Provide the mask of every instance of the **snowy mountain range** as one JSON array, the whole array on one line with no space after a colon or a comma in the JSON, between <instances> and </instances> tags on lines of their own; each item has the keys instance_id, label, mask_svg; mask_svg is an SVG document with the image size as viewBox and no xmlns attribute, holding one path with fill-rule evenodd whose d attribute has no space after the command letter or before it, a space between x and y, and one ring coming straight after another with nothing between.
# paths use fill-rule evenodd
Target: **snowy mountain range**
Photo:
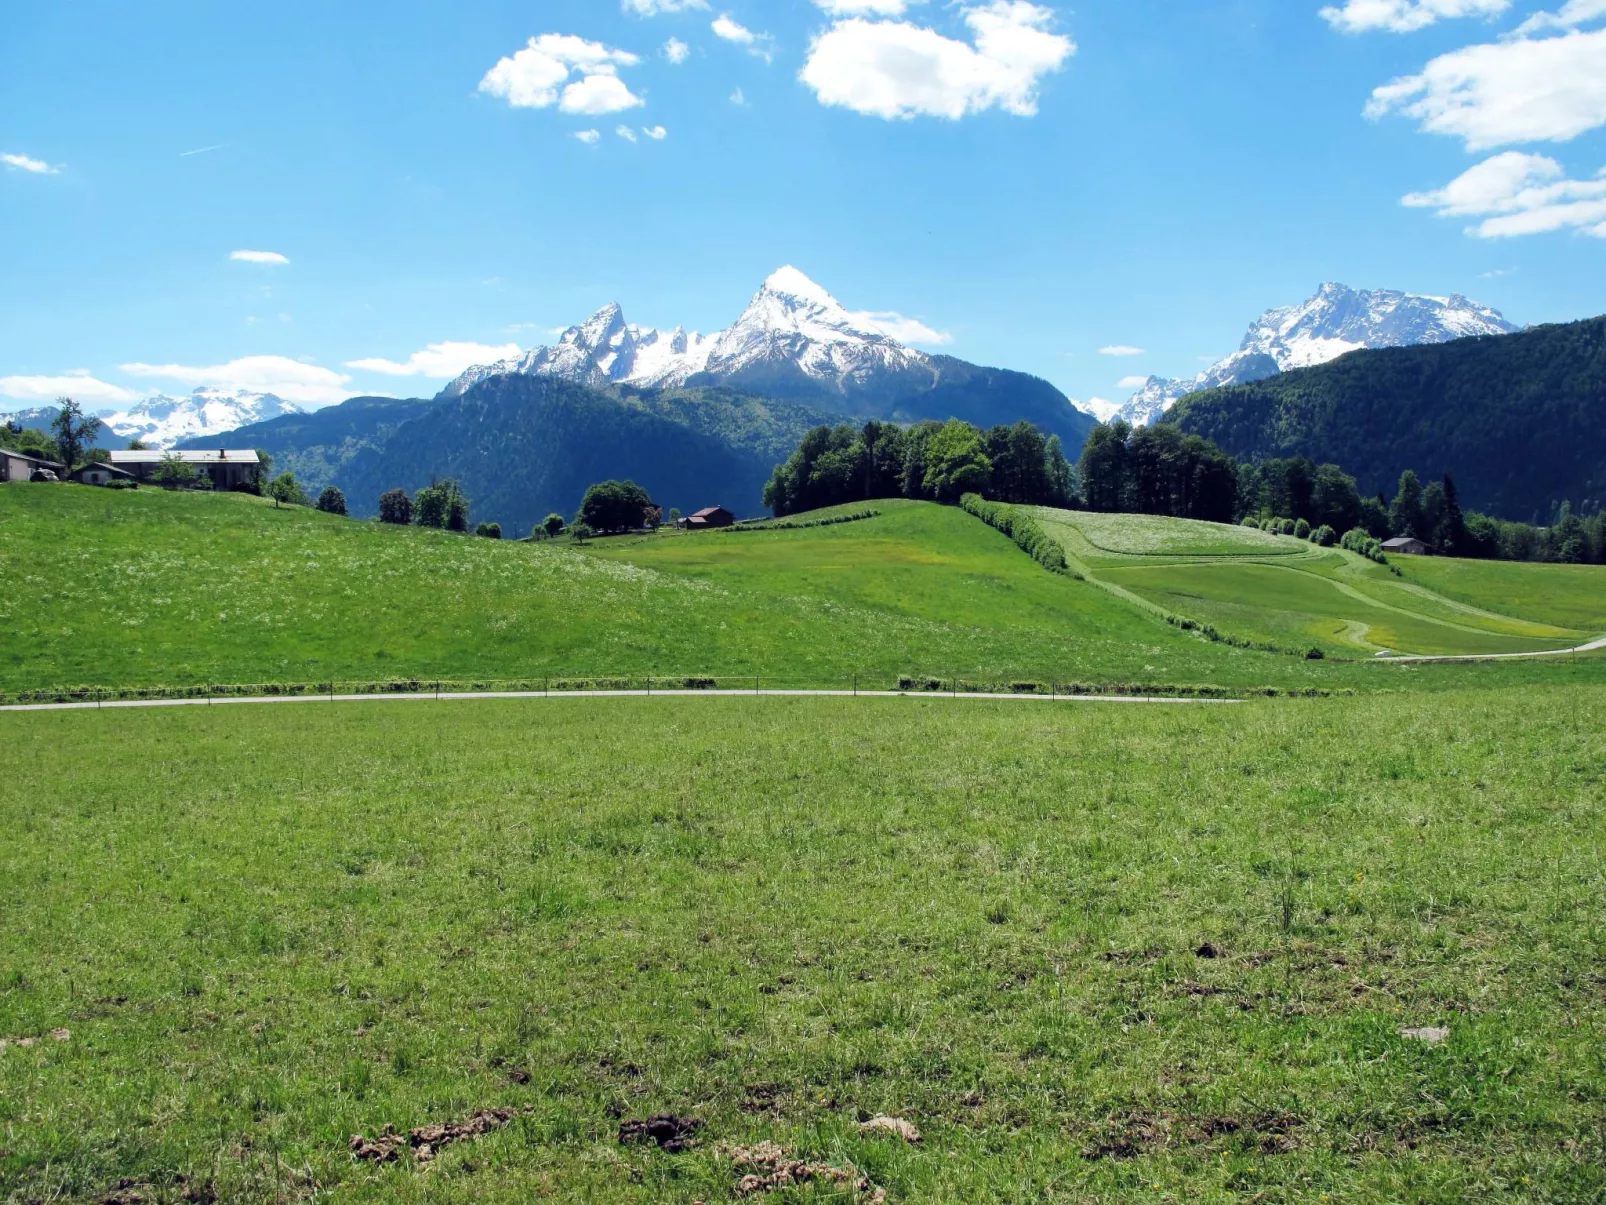
<instances>
[{"instance_id":1,"label":"snowy mountain range","mask_svg":"<svg viewBox=\"0 0 1606 1205\"><path fill-rule=\"evenodd\" d=\"M125 410L101 410L97 414L103 424L97 443L102 446L120 446L137 438L149 448L167 449L182 441L222 435L243 426L284 415L306 413L302 407L273 395L245 391L229 392L203 387L184 397L156 394ZM47 429L59 412L53 405L9 414L0 414L0 422L15 421L19 426Z\"/></svg>"},{"instance_id":2,"label":"snowy mountain range","mask_svg":"<svg viewBox=\"0 0 1606 1205\"><path fill-rule=\"evenodd\" d=\"M1101 418L1120 417L1135 426L1146 426L1171 408L1180 398L1202 390L1262 380L1285 371L1329 362L1351 351L1447 342L1464 337L1515 333L1519 328L1496 310L1458 295L1431 297L1390 290L1358 291L1336 283L1325 283L1312 298L1299 305L1269 310L1252 324L1238 351L1193 378L1172 379L1154 376L1120 408L1096 416Z\"/></svg>"},{"instance_id":3,"label":"snowy mountain range","mask_svg":"<svg viewBox=\"0 0 1606 1205\"><path fill-rule=\"evenodd\" d=\"M706 336L680 327L667 331L629 325L618 303L606 305L585 322L565 331L556 345L532 349L512 359L469 369L441 391L441 401L462 396L489 379L507 376L545 376L594 388L625 385L649 390L714 386L779 400L806 402L846 416L898 420L959 417L982 425L1025 418L1079 446L1091 424L1056 388L1038 378L910 349L881 327L878 315L850 311L800 270L788 265L771 274L732 327Z\"/></svg>"},{"instance_id":4,"label":"snowy mountain range","mask_svg":"<svg viewBox=\"0 0 1606 1205\"><path fill-rule=\"evenodd\" d=\"M618 304L606 305L587 321L564 332L557 346L537 348L515 359L469 370L446 388L442 396L456 396L489 376L513 374L552 376L595 387L623 383L649 389L714 384L786 395L823 393L847 394L886 386L889 378L907 379L911 386L930 385L939 373L938 359L906 347L877 328L871 315L850 313L828 292L798 270L787 265L770 276L732 328L707 336L678 327L671 333L628 325Z\"/></svg>"}]
</instances>

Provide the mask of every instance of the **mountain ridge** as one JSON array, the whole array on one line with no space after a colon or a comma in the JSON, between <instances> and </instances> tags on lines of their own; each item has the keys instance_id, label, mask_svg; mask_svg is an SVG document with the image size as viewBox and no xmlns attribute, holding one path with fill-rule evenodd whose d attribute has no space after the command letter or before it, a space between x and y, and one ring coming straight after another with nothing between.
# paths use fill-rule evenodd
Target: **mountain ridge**
<instances>
[{"instance_id":1,"label":"mountain ridge","mask_svg":"<svg viewBox=\"0 0 1606 1205\"><path fill-rule=\"evenodd\" d=\"M1327 363L1352 351L1442 343L1465 337L1514 333L1520 329L1497 310L1454 293L1444 297L1408 293L1391 289L1357 290L1335 282L1326 282L1305 303L1269 309L1252 323L1238 350L1192 378L1151 377L1114 415L1138 427L1152 423L1184 397L1202 391L1264 380L1286 371Z\"/></svg>"}]
</instances>

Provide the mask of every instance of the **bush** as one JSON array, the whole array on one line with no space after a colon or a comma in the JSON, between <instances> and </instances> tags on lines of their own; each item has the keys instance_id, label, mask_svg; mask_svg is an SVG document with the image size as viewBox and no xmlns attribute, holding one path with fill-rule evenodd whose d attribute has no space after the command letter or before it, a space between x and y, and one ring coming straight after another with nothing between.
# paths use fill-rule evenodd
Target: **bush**
<instances>
[{"instance_id":1,"label":"bush","mask_svg":"<svg viewBox=\"0 0 1606 1205\"><path fill-rule=\"evenodd\" d=\"M1337 535L1332 526L1324 524L1311 532L1309 537L1310 542L1321 547L1331 547L1337 542Z\"/></svg>"},{"instance_id":2,"label":"bush","mask_svg":"<svg viewBox=\"0 0 1606 1205\"><path fill-rule=\"evenodd\" d=\"M550 539L554 539L564 531L567 525L565 520L561 514L554 512L548 515L535 529L532 534L537 539L544 537Z\"/></svg>"},{"instance_id":3,"label":"bush","mask_svg":"<svg viewBox=\"0 0 1606 1205\"><path fill-rule=\"evenodd\" d=\"M1308 540L1312 530L1311 526L1307 520L1300 518L1294 524L1292 534L1297 538L1303 540Z\"/></svg>"},{"instance_id":4,"label":"bush","mask_svg":"<svg viewBox=\"0 0 1606 1205\"><path fill-rule=\"evenodd\" d=\"M502 538L502 531L499 523L492 522L490 523L480 523L476 528L476 535L481 537L499 540Z\"/></svg>"},{"instance_id":5,"label":"bush","mask_svg":"<svg viewBox=\"0 0 1606 1205\"><path fill-rule=\"evenodd\" d=\"M400 489L392 489L383 494L378 501L380 522L398 525L410 525L412 521L413 504L411 499L405 491Z\"/></svg>"},{"instance_id":6,"label":"bush","mask_svg":"<svg viewBox=\"0 0 1606 1205\"><path fill-rule=\"evenodd\" d=\"M448 530L461 533L468 531L469 515L469 502L455 479L445 479L417 492L413 505L413 519L418 526Z\"/></svg>"},{"instance_id":7,"label":"bush","mask_svg":"<svg viewBox=\"0 0 1606 1205\"><path fill-rule=\"evenodd\" d=\"M573 525L570 529L571 539L578 544L582 544L596 534L588 524L581 522Z\"/></svg>"},{"instance_id":8,"label":"bush","mask_svg":"<svg viewBox=\"0 0 1606 1205\"><path fill-rule=\"evenodd\" d=\"M341 490L330 485L322 491L317 499L316 506L320 512L341 516L347 516L348 512L345 498Z\"/></svg>"},{"instance_id":9,"label":"bush","mask_svg":"<svg viewBox=\"0 0 1606 1205\"><path fill-rule=\"evenodd\" d=\"M1017 507L1007 504L989 502L977 494L967 493L961 497L961 508L1009 536L1041 565L1052 572L1067 573L1069 568L1062 548L1032 519Z\"/></svg>"},{"instance_id":10,"label":"bush","mask_svg":"<svg viewBox=\"0 0 1606 1205\"><path fill-rule=\"evenodd\" d=\"M1364 529L1354 528L1347 532L1340 543L1341 548L1357 553L1379 564L1388 565L1381 542Z\"/></svg>"},{"instance_id":11,"label":"bush","mask_svg":"<svg viewBox=\"0 0 1606 1205\"><path fill-rule=\"evenodd\" d=\"M1241 523L1242 527L1258 529L1261 527L1261 521L1255 516L1250 515L1244 518Z\"/></svg>"}]
</instances>

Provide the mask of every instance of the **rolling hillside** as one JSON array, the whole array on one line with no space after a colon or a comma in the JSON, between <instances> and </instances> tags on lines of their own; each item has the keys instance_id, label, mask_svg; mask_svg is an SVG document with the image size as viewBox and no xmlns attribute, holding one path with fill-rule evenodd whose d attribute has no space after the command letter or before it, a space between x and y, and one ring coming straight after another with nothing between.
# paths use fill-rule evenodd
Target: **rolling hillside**
<instances>
[{"instance_id":1,"label":"rolling hillside","mask_svg":"<svg viewBox=\"0 0 1606 1205\"><path fill-rule=\"evenodd\" d=\"M1045 572L1006 537L956 508L897 501L877 503L877 517L825 527L627 537L585 544L500 542L277 508L250 496L16 486L0 490L0 627L13 637L0 648L0 692L86 685L117 687L430 679L469 682L569 677L709 675L841 688L856 674L885 686L906 675L979 683L1146 684L1352 688L1396 687L1404 672L1363 664L1381 647L1409 653L1469 653L1569 647L1606 630L1606 568L1550 576L1553 566L1527 566L1519 609L1501 611L1475 566L1442 595L1408 566L1403 580L1349 555L1206 523L1152 532L1175 521L1129 516L1131 531L1110 533L1111 517L1041 512L1086 580ZM1452 683L1483 672L1544 678L1560 666L1410 670L1413 683ZM62 546L74 549L71 572L57 572ZM1206 640L1203 623L1239 644ZM1306 661L1311 645L1325 649L1327 661ZM1165 621L1167 614L1194 621L1193 631Z\"/></svg>"},{"instance_id":2,"label":"rolling hillside","mask_svg":"<svg viewBox=\"0 0 1606 1205\"><path fill-rule=\"evenodd\" d=\"M1264 381L1195 394L1178 403L1164 420L1209 439L1241 459L1301 456L1338 464L1356 477L1364 494L1393 490L1403 469L1412 468L1428 480L1449 471L1456 478L1462 506L1514 520L1550 522L1554 506L1569 500L1577 510L1606 504L1606 317L1494 337L1463 339L1436 345L1356 351L1328 364L1291 371Z\"/></svg>"}]
</instances>

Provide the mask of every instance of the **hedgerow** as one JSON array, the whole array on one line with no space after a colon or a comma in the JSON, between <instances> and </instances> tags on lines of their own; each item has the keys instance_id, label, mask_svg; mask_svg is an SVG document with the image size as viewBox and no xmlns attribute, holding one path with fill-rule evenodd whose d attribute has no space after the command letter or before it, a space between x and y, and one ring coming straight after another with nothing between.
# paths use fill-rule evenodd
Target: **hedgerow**
<instances>
[{"instance_id":1,"label":"hedgerow","mask_svg":"<svg viewBox=\"0 0 1606 1205\"><path fill-rule=\"evenodd\" d=\"M1013 505L991 502L974 493L967 493L961 497L961 505L964 510L1011 537L1015 543L1051 572L1066 574L1070 573L1063 549L1036 521Z\"/></svg>"}]
</instances>

